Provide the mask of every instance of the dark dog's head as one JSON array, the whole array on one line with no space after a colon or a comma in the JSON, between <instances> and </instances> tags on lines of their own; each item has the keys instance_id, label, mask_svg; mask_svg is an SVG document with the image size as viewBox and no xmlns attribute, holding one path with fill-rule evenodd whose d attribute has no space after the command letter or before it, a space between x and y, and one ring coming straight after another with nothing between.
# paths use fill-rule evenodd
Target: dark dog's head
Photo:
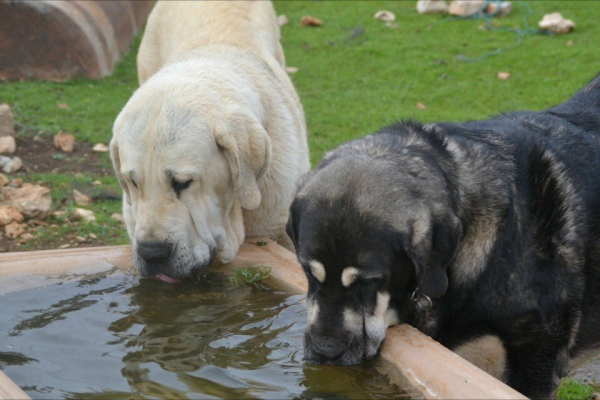
<instances>
[{"instance_id":1,"label":"dark dog's head","mask_svg":"<svg viewBox=\"0 0 600 400\"><path fill-rule=\"evenodd\" d=\"M323 364L350 365L377 356L387 327L407 318L412 312L411 293L418 287L420 292L434 299L445 293L448 282L446 267L453 257L460 239L461 227L449 197L446 179L432 160L417 151L383 155L391 149L383 149L381 154L373 150L368 137L338 149L324 159L316 170L306 176L291 207L287 230L296 247L298 258L307 276L309 286L307 299L308 321L305 337L305 361Z\"/></svg>"}]
</instances>

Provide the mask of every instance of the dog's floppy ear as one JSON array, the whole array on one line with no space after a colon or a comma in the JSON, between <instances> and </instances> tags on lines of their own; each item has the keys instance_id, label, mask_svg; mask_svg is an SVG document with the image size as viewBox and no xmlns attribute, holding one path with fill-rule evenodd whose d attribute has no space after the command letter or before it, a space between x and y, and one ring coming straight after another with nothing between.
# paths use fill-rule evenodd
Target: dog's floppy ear
<instances>
[{"instance_id":1,"label":"dog's floppy ear","mask_svg":"<svg viewBox=\"0 0 600 400\"><path fill-rule=\"evenodd\" d=\"M261 194L258 186L258 182L266 172L270 166L272 154L271 141L269 136L263 127L256 118L243 114L233 114L229 119L227 124L222 124L215 127L214 131L215 139L218 145L225 150L225 154L229 163L233 182L242 207L249 210L257 208L261 202Z\"/></svg>"},{"instance_id":2,"label":"dog's floppy ear","mask_svg":"<svg viewBox=\"0 0 600 400\"><path fill-rule=\"evenodd\" d=\"M110 154L113 165L117 178L124 193L127 202L131 205L131 198L129 194L129 190L127 185L125 182L123 177L121 173L121 165L120 160L119 149L117 143L116 138L113 138L110 143Z\"/></svg>"},{"instance_id":3,"label":"dog's floppy ear","mask_svg":"<svg viewBox=\"0 0 600 400\"><path fill-rule=\"evenodd\" d=\"M415 264L417 284L420 292L432 298L439 298L446 292L448 283L446 269L452 260L458 248L461 236L462 226L459 219L454 215L448 215L441 219L421 218L414 223L412 228L411 243L406 246L409 255Z\"/></svg>"}]
</instances>

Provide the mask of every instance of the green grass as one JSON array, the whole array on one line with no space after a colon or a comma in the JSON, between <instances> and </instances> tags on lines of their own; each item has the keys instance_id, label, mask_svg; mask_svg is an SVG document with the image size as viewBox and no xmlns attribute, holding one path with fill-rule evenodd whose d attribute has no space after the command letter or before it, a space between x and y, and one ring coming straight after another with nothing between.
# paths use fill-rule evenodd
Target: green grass
<instances>
[{"instance_id":1,"label":"green grass","mask_svg":"<svg viewBox=\"0 0 600 400\"><path fill-rule=\"evenodd\" d=\"M7 103L11 105L17 122L30 128L27 132L34 131L55 134L61 131L72 133L77 139L95 143L101 142L107 144L111 137L112 123L138 85L135 58L141 35L130 51L116 68L112 75L101 80L91 80L79 79L67 82L33 81L4 83L0 83L0 103ZM57 104L67 104L71 109L60 109Z\"/></svg>"},{"instance_id":2,"label":"green grass","mask_svg":"<svg viewBox=\"0 0 600 400\"><path fill-rule=\"evenodd\" d=\"M249 284L260 289L265 287L257 283L269 277L272 269L269 267L262 265L258 266L247 266L243 268L237 268L232 270L229 275L229 279L237 288L243 284Z\"/></svg>"},{"instance_id":3,"label":"green grass","mask_svg":"<svg viewBox=\"0 0 600 400\"><path fill-rule=\"evenodd\" d=\"M419 15L415 9L415 2L284 2L276 2L277 12L286 14L291 23L281 29L287 64L300 69L292 78L299 92L306 111L313 166L330 149L349 139L360 137L396 120L410 118L426 121L482 119L499 112L521 109L542 109L562 101L590 80L600 69L600 58L597 51L600 46L600 27L590 9L600 10L599 3L583 1L558 2L526 1L533 14L520 2L513 2L513 12L506 17L494 21L498 27L524 27L523 18L527 17L530 26L536 27L545 12L559 11L578 25L573 33L559 36L535 35L525 37L521 46L478 62L464 62L457 59L459 55L475 58L501 48L506 49L516 44L516 36L513 32L481 31L478 26L486 24L481 20L458 20L437 15ZM372 16L381 8L395 12L399 26L394 30ZM323 26L316 28L301 27L298 22L306 13L323 20ZM496 78L497 71L507 71L513 76L507 82ZM351 39L356 28L361 28L363 33ZM425 104L427 109L416 109L417 101ZM575 42L572 46L565 45L568 40Z\"/></svg>"},{"instance_id":4,"label":"green grass","mask_svg":"<svg viewBox=\"0 0 600 400\"><path fill-rule=\"evenodd\" d=\"M567 378L563 379L557 393L557 399L562 400L573 400L590 399L592 394L599 391L598 387L593 386L595 385L581 383L571 378Z\"/></svg>"}]
</instances>

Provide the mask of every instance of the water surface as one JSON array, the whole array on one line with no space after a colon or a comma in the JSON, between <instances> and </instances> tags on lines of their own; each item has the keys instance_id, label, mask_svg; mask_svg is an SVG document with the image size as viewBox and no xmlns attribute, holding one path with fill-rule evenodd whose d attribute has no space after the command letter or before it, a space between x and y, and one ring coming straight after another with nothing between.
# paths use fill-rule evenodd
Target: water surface
<instances>
[{"instance_id":1,"label":"water surface","mask_svg":"<svg viewBox=\"0 0 600 400\"><path fill-rule=\"evenodd\" d=\"M202 282L171 285L115 272L84 276L79 279L0 296L0 368L33 398L326 398L401 398L407 395L377 371L375 363L352 367L330 367L303 364L302 338L306 320L304 297L285 293L273 288L255 288L248 285L237 288L222 275L209 273Z\"/></svg>"}]
</instances>

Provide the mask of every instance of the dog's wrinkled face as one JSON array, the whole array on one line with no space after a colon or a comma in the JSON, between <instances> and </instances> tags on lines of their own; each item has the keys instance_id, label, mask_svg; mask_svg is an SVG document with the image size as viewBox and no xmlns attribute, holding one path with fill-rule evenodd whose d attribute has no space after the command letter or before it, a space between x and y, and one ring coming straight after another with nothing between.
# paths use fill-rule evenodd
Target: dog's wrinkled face
<instances>
[{"instance_id":1,"label":"dog's wrinkled face","mask_svg":"<svg viewBox=\"0 0 600 400\"><path fill-rule=\"evenodd\" d=\"M435 207L423 198L423 185L412 185L409 179L397 180L394 168L384 165L374 165L372 161L349 158L326 166L310 173L292 204L287 230L296 247L298 258L308 278L307 310L308 321L305 337L305 361L322 364L350 365L373 358L378 354L387 327L407 318L414 313L410 295L417 286L433 298L441 296L446 289L447 279L444 268L453 256L460 234L460 223L453 217L433 214Z\"/></svg>"},{"instance_id":2,"label":"dog's wrinkled face","mask_svg":"<svg viewBox=\"0 0 600 400\"><path fill-rule=\"evenodd\" d=\"M115 169L123 190L123 211L128 233L132 242L136 267L142 276L156 277L169 282L195 275L213 262L225 263L233 259L244 237L242 207L253 208L261 202L255 181L264 171L255 174L247 169L244 161L239 160L245 152L231 132L241 136L246 133L248 123L244 117L217 109L216 105L194 104L198 96L190 98L187 91L153 86L152 79L135 93L115 122L111 153Z\"/></svg>"}]
</instances>

